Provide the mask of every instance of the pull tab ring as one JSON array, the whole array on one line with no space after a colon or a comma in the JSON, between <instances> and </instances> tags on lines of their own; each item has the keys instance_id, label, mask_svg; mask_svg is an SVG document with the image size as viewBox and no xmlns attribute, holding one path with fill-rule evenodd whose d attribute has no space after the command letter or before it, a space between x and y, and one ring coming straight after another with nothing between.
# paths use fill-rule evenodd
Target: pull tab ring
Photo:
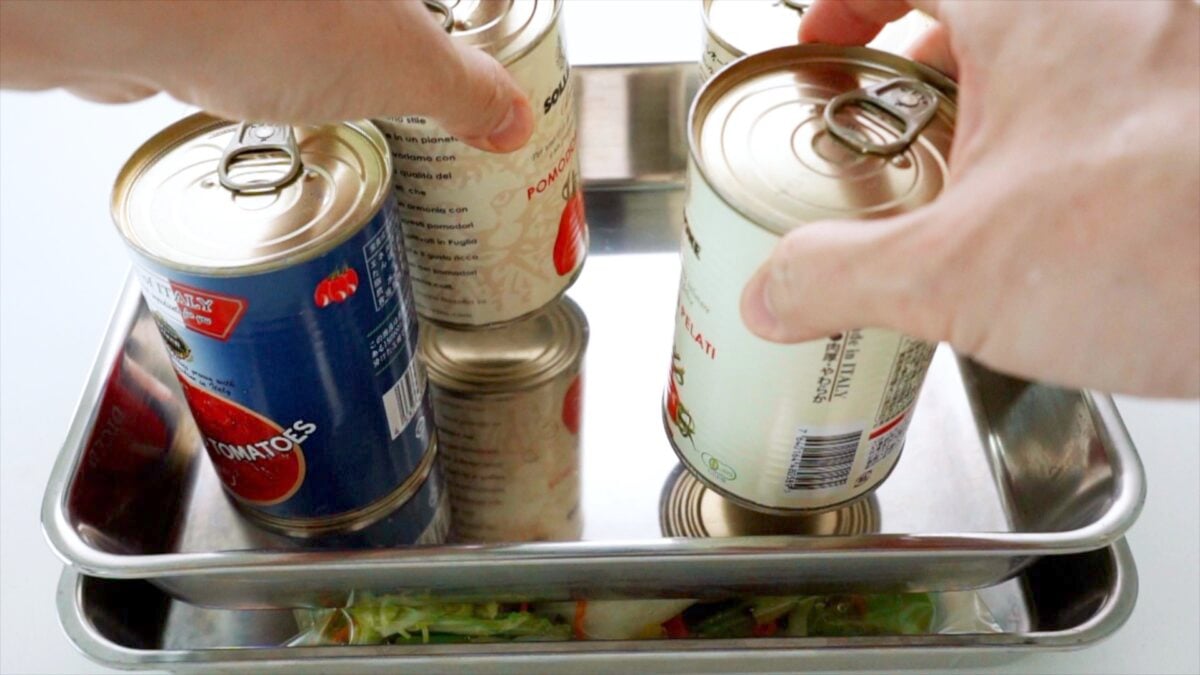
<instances>
[{"instance_id":1,"label":"pull tab ring","mask_svg":"<svg viewBox=\"0 0 1200 675\"><path fill-rule=\"evenodd\" d=\"M453 31L454 23L454 18L453 13L449 6L442 0L424 0L424 4L430 12L441 16L441 25L444 31L449 34Z\"/></svg>"},{"instance_id":2,"label":"pull tab ring","mask_svg":"<svg viewBox=\"0 0 1200 675\"><path fill-rule=\"evenodd\" d=\"M826 105L823 116L826 127L831 134L860 153L883 155L893 155L905 150L934 117L938 107L938 94L932 87L920 81L908 78L896 78L872 86L843 93L833 99ZM856 103L877 108L904 123L899 139L885 143L877 143L858 130L839 123L834 117L840 109Z\"/></svg>"},{"instance_id":3,"label":"pull tab ring","mask_svg":"<svg viewBox=\"0 0 1200 675\"><path fill-rule=\"evenodd\" d=\"M218 168L218 175L221 185L234 192L264 192L280 188L294 180L302 168L300 155L292 126L242 122L237 128L233 138L223 153ZM271 179L240 182L230 175L230 169L237 158L245 154L259 152L283 152L290 162L283 174Z\"/></svg>"}]
</instances>

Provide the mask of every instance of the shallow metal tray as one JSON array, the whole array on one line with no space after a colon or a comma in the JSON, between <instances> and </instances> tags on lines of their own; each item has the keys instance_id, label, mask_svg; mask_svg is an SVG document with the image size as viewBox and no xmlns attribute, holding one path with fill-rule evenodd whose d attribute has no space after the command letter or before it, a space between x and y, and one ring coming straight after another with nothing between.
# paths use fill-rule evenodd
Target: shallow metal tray
<instances>
[{"instance_id":1,"label":"shallow metal tray","mask_svg":"<svg viewBox=\"0 0 1200 675\"><path fill-rule=\"evenodd\" d=\"M1042 558L1014 580L979 592L1004 632L975 634L844 638L765 638L753 640L678 640L450 645L281 648L297 631L292 612L203 609L174 600L146 581L86 578L69 569L62 576L58 597L59 612L69 639L89 657L109 667L204 672L420 673L471 672L503 673L686 672L792 672L838 668L883 669L979 666L1045 650L1075 648L1094 643L1120 628L1132 611L1137 596L1137 574L1124 540L1094 552Z\"/></svg>"},{"instance_id":2,"label":"shallow metal tray","mask_svg":"<svg viewBox=\"0 0 1200 675\"><path fill-rule=\"evenodd\" d=\"M1102 394L1056 388L999 376L940 348L920 398L906 449L893 474L876 495L865 533L799 537L796 520L753 529L755 536L666 538L661 530L660 496L677 463L662 430L660 404L669 362L678 275L677 239L682 220L683 122L694 85L694 63L662 66L577 68L583 107L582 150L592 237L590 260L570 294L586 312L591 326L586 379L582 465L583 541L334 552L304 551L243 521L225 498L202 451L150 319L132 281L123 293L46 492L42 518L51 545L68 564L93 577L149 579L180 599L211 606L254 608L338 603L351 589L431 591L465 596L608 597L656 595L694 597L738 593L956 589L988 585L1013 576L1038 556L1095 550L1111 544L1134 522L1145 496L1142 467L1110 397ZM106 396L133 398L155 411L170 432L167 447L156 447L152 432L135 439L102 403Z\"/></svg>"}]
</instances>

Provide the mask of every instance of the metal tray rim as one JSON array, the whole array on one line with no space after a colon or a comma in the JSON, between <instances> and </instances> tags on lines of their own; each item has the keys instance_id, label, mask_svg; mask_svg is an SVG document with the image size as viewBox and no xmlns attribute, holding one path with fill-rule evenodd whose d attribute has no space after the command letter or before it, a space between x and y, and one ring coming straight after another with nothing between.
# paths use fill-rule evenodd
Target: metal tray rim
<instances>
[{"instance_id":1,"label":"metal tray rim","mask_svg":"<svg viewBox=\"0 0 1200 675\"><path fill-rule=\"evenodd\" d=\"M213 666L243 664L260 666L335 663L388 662L397 666L418 660L432 665L445 658L453 658L457 667L466 667L473 661L505 659L542 667L566 663L597 666L622 655L645 667L679 658L682 653L701 653L716 657L783 659L808 654L910 654L919 650L936 649L939 653L978 654L1021 651L1070 650L1097 643L1120 629L1132 614L1139 588L1137 569L1127 541L1122 537L1109 546L1114 562L1114 582L1102 605L1084 622L1067 630L1012 633L844 638L781 638L770 649L749 640L618 641L582 643L519 643L519 650L497 649L495 645L456 646L452 656L443 648L419 649L407 648L408 654L394 654L395 647L220 648L197 650L163 650L135 649L119 645L104 637L82 618L80 598L83 575L69 566L65 566L58 585L56 601L60 622L72 645L87 657L107 667L146 669L179 664ZM569 649L584 644L586 649ZM535 645L543 650L530 651Z\"/></svg>"},{"instance_id":2,"label":"metal tray rim","mask_svg":"<svg viewBox=\"0 0 1200 675\"><path fill-rule=\"evenodd\" d=\"M668 539L662 541L540 543L359 552L348 558L344 553L247 551L121 555L99 550L88 544L70 525L66 512L70 481L82 457L83 439L96 411L87 404L97 398L141 299L136 280L131 271L114 309L109 330L101 344L60 453L53 468L43 500L41 518L45 536L58 557L87 575L110 578L153 578L231 573L267 568L274 574L290 569L362 569L378 567L401 569L407 566L468 567L481 564L510 563L607 559L613 562L630 562L643 557L682 559L736 559L750 550L761 557L820 557L833 559L859 555L940 557L968 555L985 558L1072 553L1100 549L1118 540L1137 518L1145 499L1144 468L1110 395L1088 390L1083 393L1096 428L1107 441L1117 478L1115 496L1110 508L1097 520L1075 530L1041 533L949 533L883 534L805 539L802 547L791 537L739 537L716 540Z\"/></svg>"}]
</instances>

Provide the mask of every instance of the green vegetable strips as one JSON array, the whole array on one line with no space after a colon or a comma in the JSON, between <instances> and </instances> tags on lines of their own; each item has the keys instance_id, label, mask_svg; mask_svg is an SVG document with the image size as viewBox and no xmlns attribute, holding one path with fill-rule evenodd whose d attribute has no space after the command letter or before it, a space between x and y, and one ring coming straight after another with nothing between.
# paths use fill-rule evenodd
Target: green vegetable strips
<instances>
[{"instance_id":1,"label":"green vegetable strips","mask_svg":"<svg viewBox=\"0 0 1200 675\"><path fill-rule=\"evenodd\" d=\"M526 605L487 603L458 603L391 595L360 593L347 608L299 613L299 624L323 644L419 644L572 639L571 617L544 610L530 611ZM931 594L847 594L841 595L768 597L694 604L669 621L675 628L663 636L724 639L776 636L799 637L832 637L928 634L934 629L935 603Z\"/></svg>"},{"instance_id":2,"label":"green vegetable strips","mask_svg":"<svg viewBox=\"0 0 1200 675\"><path fill-rule=\"evenodd\" d=\"M505 639L530 639L565 640L570 638L570 626L530 613L518 611L502 611L499 603L452 603L390 595L378 596L364 593L358 595L353 603L343 611L349 620L348 630L342 630L335 615L326 620L321 631L326 641L353 644L378 644L389 641L429 643L433 634L464 637L465 641Z\"/></svg>"}]
</instances>

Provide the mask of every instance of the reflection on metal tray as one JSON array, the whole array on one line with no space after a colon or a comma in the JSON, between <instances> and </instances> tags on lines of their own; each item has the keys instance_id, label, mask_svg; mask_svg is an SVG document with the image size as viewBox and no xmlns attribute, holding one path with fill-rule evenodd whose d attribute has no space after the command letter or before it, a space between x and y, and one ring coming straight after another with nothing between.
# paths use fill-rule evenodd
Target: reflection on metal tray
<instances>
[{"instance_id":1,"label":"reflection on metal tray","mask_svg":"<svg viewBox=\"0 0 1200 675\"><path fill-rule=\"evenodd\" d=\"M677 464L661 427L661 393L668 371L679 269L675 247L682 220L683 120L695 65L575 69L583 90L582 148L593 252L570 295L586 312L592 335L586 361L581 470L583 535L581 542L404 548L347 553L304 551L243 521L224 496L203 453L154 328L133 282L125 289L45 496L42 521L53 546L66 561L89 576L149 579L177 597L197 604L231 607L309 606L339 603L351 589L428 591L471 596L606 597L661 595L703 597L715 594L953 589L984 586L1011 577L1040 555L1095 550L1117 540L1136 517L1144 497L1144 479L1139 461L1109 396L1003 378L940 348L920 398L905 454L866 512L843 519L869 518L868 527L846 530L820 523L779 522L700 523L708 538L664 536L660 498Z\"/></svg>"},{"instance_id":2,"label":"reflection on metal tray","mask_svg":"<svg viewBox=\"0 0 1200 675\"><path fill-rule=\"evenodd\" d=\"M1015 579L979 592L1004 631L1000 633L842 638L770 638L731 640L662 640L631 642L529 642L501 644L279 648L298 631L291 611L204 610L175 600L145 581L88 578L67 570L59 583L58 606L68 636L86 655L106 665L122 668L164 668L191 672L436 673L465 671L494 673L689 672L787 672L841 668L893 670L907 668L979 665L1009 660L1030 652L1078 647L1096 642L1119 628L1132 612L1137 592L1137 574L1127 546L1121 541L1111 547L1087 553L1042 558Z\"/></svg>"}]
</instances>

